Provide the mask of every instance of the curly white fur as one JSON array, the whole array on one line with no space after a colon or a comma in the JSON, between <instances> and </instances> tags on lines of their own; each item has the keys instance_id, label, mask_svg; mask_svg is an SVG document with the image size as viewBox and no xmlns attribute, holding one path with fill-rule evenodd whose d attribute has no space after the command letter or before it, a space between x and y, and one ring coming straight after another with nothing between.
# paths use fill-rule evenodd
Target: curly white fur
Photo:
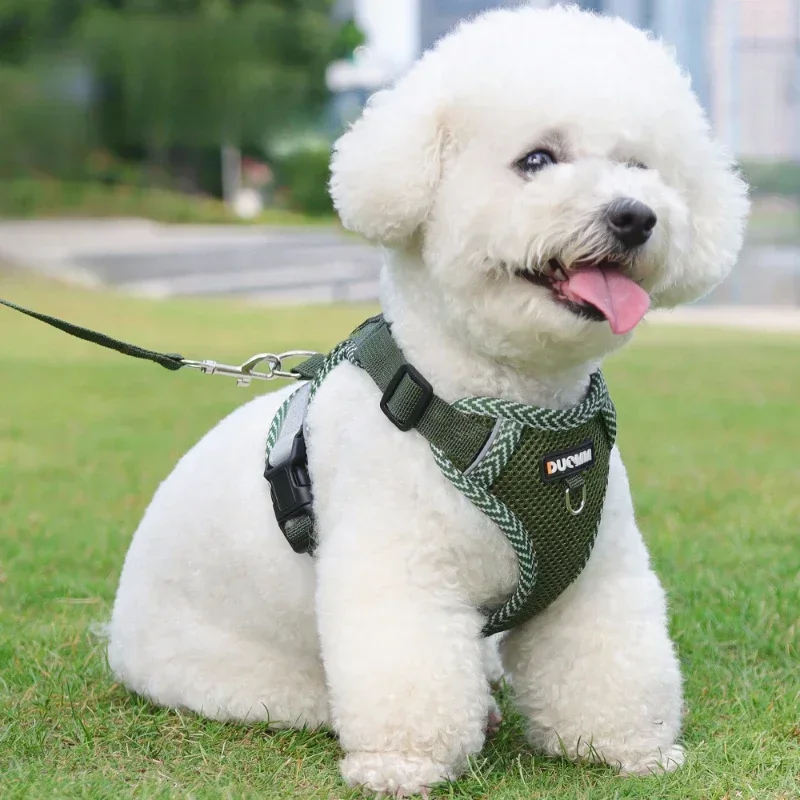
<instances>
[{"instance_id":1,"label":"curly white fur","mask_svg":"<svg viewBox=\"0 0 800 800\"><path fill-rule=\"evenodd\" d=\"M378 410L379 391L364 373L344 363L323 384L309 413L309 453L320 544L315 558L292 553L276 525L262 472L265 432L286 391L257 398L225 419L186 455L156 493L128 552L110 626L109 664L126 686L162 705L188 708L218 719L267 720L277 725L333 725L346 752L341 773L349 783L407 795L457 775L497 718L489 682L499 678L495 643L482 641L480 605L507 597L516 580L515 556L503 534L440 474L422 437L396 430ZM747 204L745 188L710 133L689 82L665 47L623 22L561 8L487 13L448 36L393 88L375 96L361 119L336 143L331 191L344 224L388 248L383 278L383 307L408 358L448 401L471 395L495 396L559 409L579 402L601 358L629 338L612 336L607 324L581 318L514 273L517 266L536 267L555 254L568 264L603 251L602 208L623 195L649 204L659 216L653 237L628 265L658 307L694 299L723 279L738 254ZM551 607L502 641L502 658L534 744L547 753L601 759L633 774L680 764L681 676L667 629L665 598L636 525L625 469L615 449L597 543L584 573ZM527 179L511 167L524 153L546 145L560 162Z\"/></svg>"}]
</instances>

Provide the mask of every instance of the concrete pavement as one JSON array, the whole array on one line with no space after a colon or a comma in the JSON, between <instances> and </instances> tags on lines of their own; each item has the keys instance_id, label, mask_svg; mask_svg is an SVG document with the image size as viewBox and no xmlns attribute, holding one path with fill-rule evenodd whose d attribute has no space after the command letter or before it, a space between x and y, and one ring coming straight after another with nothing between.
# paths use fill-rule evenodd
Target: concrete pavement
<instances>
[{"instance_id":1,"label":"concrete pavement","mask_svg":"<svg viewBox=\"0 0 800 800\"><path fill-rule=\"evenodd\" d=\"M800 307L790 306L708 305L693 305L670 310L662 310L651 312L647 317L647 322L659 324L701 327L746 329L773 332L800 332Z\"/></svg>"},{"instance_id":2,"label":"concrete pavement","mask_svg":"<svg viewBox=\"0 0 800 800\"><path fill-rule=\"evenodd\" d=\"M143 219L88 221L76 220L0 222L0 259L87 286L109 286L128 293L152 297L247 294L251 299L275 302L303 301L314 302L373 300L377 297L380 251L332 228L296 228L274 229L244 226L161 225Z\"/></svg>"}]
</instances>

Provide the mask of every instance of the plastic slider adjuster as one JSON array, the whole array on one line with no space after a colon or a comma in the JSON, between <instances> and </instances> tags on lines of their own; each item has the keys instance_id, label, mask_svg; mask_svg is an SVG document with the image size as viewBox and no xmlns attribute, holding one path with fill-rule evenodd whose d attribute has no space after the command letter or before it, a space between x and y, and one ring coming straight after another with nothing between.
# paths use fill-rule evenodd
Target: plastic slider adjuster
<instances>
[{"instance_id":1,"label":"plastic slider adjuster","mask_svg":"<svg viewBox=\"0 0 800 800\"><path fill-rule=\"evenodd\" d=\"M404 432L411 430L419 421L428 407L434 394L431 384L410 364L404 363L397 371L390 381L380 401L380 408L390 421L400 430ZM402 380L407 376L421 392L411 409L404 419L397 418L389 408L389 404Z\"/></svg>"},{"instance_id":2,"label":"plastic slider adjuster","mask_svg":"<svg viewBox=\"0 0 800 800\"><path fill-rule=\"evenodd\" d=\"M310 476L308 470L306 446L302 428L294 438L288 459L272 466L268 460L264 475L271 488L271 497L278 524L285 536L287 523L293 520L312 515L312 493ZM303 553L308 551L310 543L306 541L296 541L287 536L288 541L296 552Z\"/></svg>"}]
</instances>

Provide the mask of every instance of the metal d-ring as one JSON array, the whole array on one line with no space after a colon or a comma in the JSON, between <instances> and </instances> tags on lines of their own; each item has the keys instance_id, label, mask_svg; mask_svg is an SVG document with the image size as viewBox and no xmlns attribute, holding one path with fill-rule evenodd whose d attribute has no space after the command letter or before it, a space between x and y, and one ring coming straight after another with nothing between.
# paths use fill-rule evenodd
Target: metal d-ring
<instances>
[{"instance_id":1,"label":"metal d-ring","mask_svg":"<svg viewBox=\"0 0 800 800\"><path fill-rule=\"evenodd\" d=\"M587 492L585 481L581 486L581 499L579 507L577 509L573 508L571 498L570 488L568 485L565 490L565 501L567 510L573 515L577 516L585 509Z\"/></svg>"},{"instance_id":2,"label":"metal d-ring","mask_svg":"<svg viewBox=\"0 0 800 800\"><path fill-rule=\"evenodd\" d=\"M295 350L278 354L268 353L256 354L240 365L239 369L244 376L261 377L263 375L252 371L259 364L266 361L269 368L265 374L267 379L280 378L298 379L298 374L293 370L285 370L282 363L287 360L301 358L306 359L318 354L313 351Z\"/></svg>"}]
</instances>

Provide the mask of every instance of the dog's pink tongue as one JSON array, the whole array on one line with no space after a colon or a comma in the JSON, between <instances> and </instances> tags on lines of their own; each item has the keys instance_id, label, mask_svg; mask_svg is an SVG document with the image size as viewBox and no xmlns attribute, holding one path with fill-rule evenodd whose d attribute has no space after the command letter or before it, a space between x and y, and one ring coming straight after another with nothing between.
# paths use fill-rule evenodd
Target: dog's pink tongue
<instances>
[{"instance_id":1,"label":"dog's pink tongue","mask_svg":"<svg viewBox=\"0 0 800 800\"><path fill-rule=\"evenodd\" d=\"M650 298L647 292L617 269L594 266L579 269L560 285L560 290L570 301L587 303L598 309L609 321L612 332L618 335L627 333L639 323L649 308Z\"/></svg>"}]
</instances>

